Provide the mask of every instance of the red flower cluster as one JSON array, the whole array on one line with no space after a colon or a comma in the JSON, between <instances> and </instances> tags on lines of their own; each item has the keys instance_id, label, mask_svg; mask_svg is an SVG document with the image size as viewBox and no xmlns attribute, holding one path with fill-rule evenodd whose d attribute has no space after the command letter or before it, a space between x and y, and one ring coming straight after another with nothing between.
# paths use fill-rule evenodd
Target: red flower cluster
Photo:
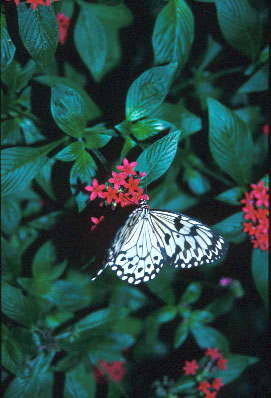
<instances>
[{"instance_id":1,"label":"red flower cluster","mask_svg":"<svg viewBox=\"0 0 271 398\"><path fill-rule=\"evenodd\" d=\"M197 382L201 379L203 375L206 377L206 370L208 369L207 377L201 380L198 385L198 391L201 391L206 395L202 398L216 398L217 393L223 385L222 378L218 378L214 379L213 376L215 369L226 370L226 365L227 361L218 350L217 348L212 348L208 347L205 353L206 356L210 358L207 364L205 363L204 369L201 369L196 360L188 361L185 362L185 366L183 368L185 372L185 375L196 375L198 372L196 380ZM208 382L207 378L211 379ZM200 368L200 371L196 371Z\"/></svg>"},{"instance_id":2,"label":"red flower cluster","mask_svg":"<svg viewBox=\"0 0 271 398\"><path fill-rule=\"evenodd\" d=\"M59 43L62 45L64 45L66 41L68 30L70 22L70 18L68 18L65 14L58 12L56 16L58 24L59 30Z\"/></svg>"},{"instance_id":3,"label":"red flower cluster","mask_svg":"<svg viewBox=\"0 0 271 398\"><path fill-rule=\"evenodd\" d=\"M133 204L139 204L140 199L149 200L149 197L143 193L143 189L139 187L140 178L144 177L146 173L137 174L134 169L137 163L132 161L130 164L126 158L123 161L123 165L117 166L117 169L121 171L120 173L112 172L112 176L105 185L103 184L99 185L98 181L94 178L91 186L84 187L87 191L91 192L90 196L90 200L93 200L97 197L104 199L100 204L102 206L104 202L108 205L112 204L114 209L119 202L122 207ZM91 220L96 224L94 227L101 221L101 217L99 220L95 218L95 221Z\"/></svg>"},{"instance_id":4,"label":"red flower cluster","mask_svg":"<svg viewBox=\"0 0 271 398\"><path fill-rule=\"evenodd\" d=\"M110 363L104 360L100 360L98 366L94 367L93 372L94 370L94 375L96 382L96 383L101 384L107 382L109 378L116 382L120 382L122 379L126 371L123 362L119 361L114 361Z\"/></svg>"},{"instance_id":5,"label":"red flower cluster","mask_svg":"<svg viewBox=\"0 0 271 398\"><path fill-rule=\"evenodd\" d=\"M250 193L246 192L245 194L245 198L240 201L245 205L242 209L245 214L244 217L245 220L251 220L247 223L244 223L244 227L243 231L249 233L254 248L258 247L262 250L268 251L268 229L269 225L268 220L269 210L268 212L269 200L268 189L264 186L264 182L260 181L258 185L256 184L251 184L252 191Z\"/></svg>"},{"instance_id":6,"label":"red flower cluster","mask_svg":"<svg viewBox=\"0 0 271 398\"><path fill-rule=\"evenodd\" d=\"M45 5L44 0L26 0L26 2L27 4L32 3L32 7L34 11L39 3L41 5L44 6L50 6L51 2L51 0L46 0L46 4ZM15 3L18 7L20 4L20 0L14 0ZM55 1L60 1L58 0L52 0ZM9 1L11 0L7 0L5 1Z\"/></svg>"}]
</instances>

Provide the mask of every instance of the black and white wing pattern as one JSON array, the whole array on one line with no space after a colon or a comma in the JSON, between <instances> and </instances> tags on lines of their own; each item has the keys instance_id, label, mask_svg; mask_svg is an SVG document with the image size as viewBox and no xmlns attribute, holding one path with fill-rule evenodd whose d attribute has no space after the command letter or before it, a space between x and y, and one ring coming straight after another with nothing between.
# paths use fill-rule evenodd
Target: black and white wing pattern
<instances>
[{"instance_id":1,"label":"black and white wing pattern","mask_svg":"<svg viewBox=\"0 0 271 398\"><path fill-rule=\"evenodd\" d=\"M109 252L108 258L104 266L93 280L108 266L123 280L125 280L132 284L137 284L151 280L159 273L164 263L176 267L187 268L213 262L221 258L227 253L228 245L224 238L212 229L198 221L179 213L162 210L149 210L146 201L141 206L132 212L124 225L117 233L112 246Z\"/></svg>"}]
</instances>

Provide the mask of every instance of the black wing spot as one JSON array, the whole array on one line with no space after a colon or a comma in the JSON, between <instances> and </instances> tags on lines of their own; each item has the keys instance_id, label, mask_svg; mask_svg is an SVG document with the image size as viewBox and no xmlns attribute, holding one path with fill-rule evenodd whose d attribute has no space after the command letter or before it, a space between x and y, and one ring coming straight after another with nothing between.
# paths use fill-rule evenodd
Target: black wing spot
<instances>
[{"instance_id":1,"label":"black wing spot","mask_svg":"<svg viewBox=\"0 0 271 398\"><path fill-rule=\"evenodd\" d=\"M147 264L147 268L151 268L151 264Z\"/></svg>"},{"instance_id":2,"label":"black wing spot","mask_svg":"<svg viewBox=\"0 0 271 398\"><path fill-rule=\"evenodd\" d=\"M179 231L184 225L184 223L183 225L179 218L175 218L174 220L174 224L175 228Z\"/></svg>"},{"instance_id":3,"label":"black wing spot","mask_svg":"<svg viewBox=\"0 0 271 398\"><path fill-rule=\"evenodd\" d=\"M191 248L191 246L189 242L187 241L185 241L184 246L185 249L190 250Z\"/></svg>"},{"instance_id":4,"label":"black wing spot","mask_svg":"<svg viewBox=\"0 0 271 398\"><path fill-rule=\"evenodd\" d=\"M169 244L170 236L167 232L165 235L165 241L167 245Z\"/></svg>"},{"instance_id":5,"label":"black wing spot","mask_svg":"<svg viewBox=\"0 0 271 398\"><path fill-rule=\"evenodd\" d=\"M130 269L134 267L134 265L130 263L128 267L128 269Z\"/></svg>"},{"instance_id":6,"label":"black wing spot","mask_svg":"<svg viewBox=\"0 0 271 398\"><path fill-rule=\"evenodd\" d=\"M141 268L138 268L138 272L141 273L143 269L143 267L139 267Z\"/></svg>"},{"instance_id":7,"label":"black wing spot","mask_svg":"<svg viewBox=\"0 0 271 398\"><path fill-rule=\"evenodd\" d=\"M158 260L158 256L154 256L154 260Z\"/></svg>"},{"instance_id":8,"label":"black wing spot","mask_svg":"<svg viewBox=\"0 0 271 398\"><path fill-rule=\"evenodd\" d=\"M125 261L126 259L126 257L124 256L119 260L121 261Z\"/></svg>"}]
</instances>

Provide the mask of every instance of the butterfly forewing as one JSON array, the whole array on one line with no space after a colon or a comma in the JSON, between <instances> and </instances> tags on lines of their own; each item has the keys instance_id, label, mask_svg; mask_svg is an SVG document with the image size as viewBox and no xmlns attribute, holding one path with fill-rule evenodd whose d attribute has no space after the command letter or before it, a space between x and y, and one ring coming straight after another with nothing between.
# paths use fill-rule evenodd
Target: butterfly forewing
<instances>
[{"instance_id":1,"label":"butterfly forewing","mask_svg":"<svg viewBox=\"0 0 271 398\"><path fill-rule=\"evenodd\" d=\"M207 263L212 263L225 255L228 248L227 241L212 229L197 221L179 213L161 210L148 210L145 202L141 207L135 210L131 213L123 227L119 230L109 251L108 260L98 275L109 265L117 274L120 278L134 284L145 282L155 277L159 272L165 262L170 265L176 267L188 268Z\"/></svg>"}]
</instances>

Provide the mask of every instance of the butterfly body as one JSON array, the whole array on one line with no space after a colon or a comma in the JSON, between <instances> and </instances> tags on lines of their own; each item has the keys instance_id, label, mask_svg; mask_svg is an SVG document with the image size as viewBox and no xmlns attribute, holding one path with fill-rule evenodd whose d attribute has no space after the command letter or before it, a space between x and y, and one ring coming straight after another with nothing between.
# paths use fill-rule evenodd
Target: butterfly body
<instances>
[{"instance_id":1,"label":"butterfly body","mask_svg":"<svg viewBox=\"0 0 271 398\"><path fill-rule=\"evenodd\" d=\"M150 210L146 201L143 200L139 208L135 209L130 215L124 225L117 233L109 252L107 260L103 268L98 272L97 276L108 266L123 280L135 285L153 279L160 271L164 263L176 267L187 268L213 262L223 257L226 253L228 249L228 245L224 238L212 229L198 221L179 213L163 210Z\"/></svg>"}]
</instances>

